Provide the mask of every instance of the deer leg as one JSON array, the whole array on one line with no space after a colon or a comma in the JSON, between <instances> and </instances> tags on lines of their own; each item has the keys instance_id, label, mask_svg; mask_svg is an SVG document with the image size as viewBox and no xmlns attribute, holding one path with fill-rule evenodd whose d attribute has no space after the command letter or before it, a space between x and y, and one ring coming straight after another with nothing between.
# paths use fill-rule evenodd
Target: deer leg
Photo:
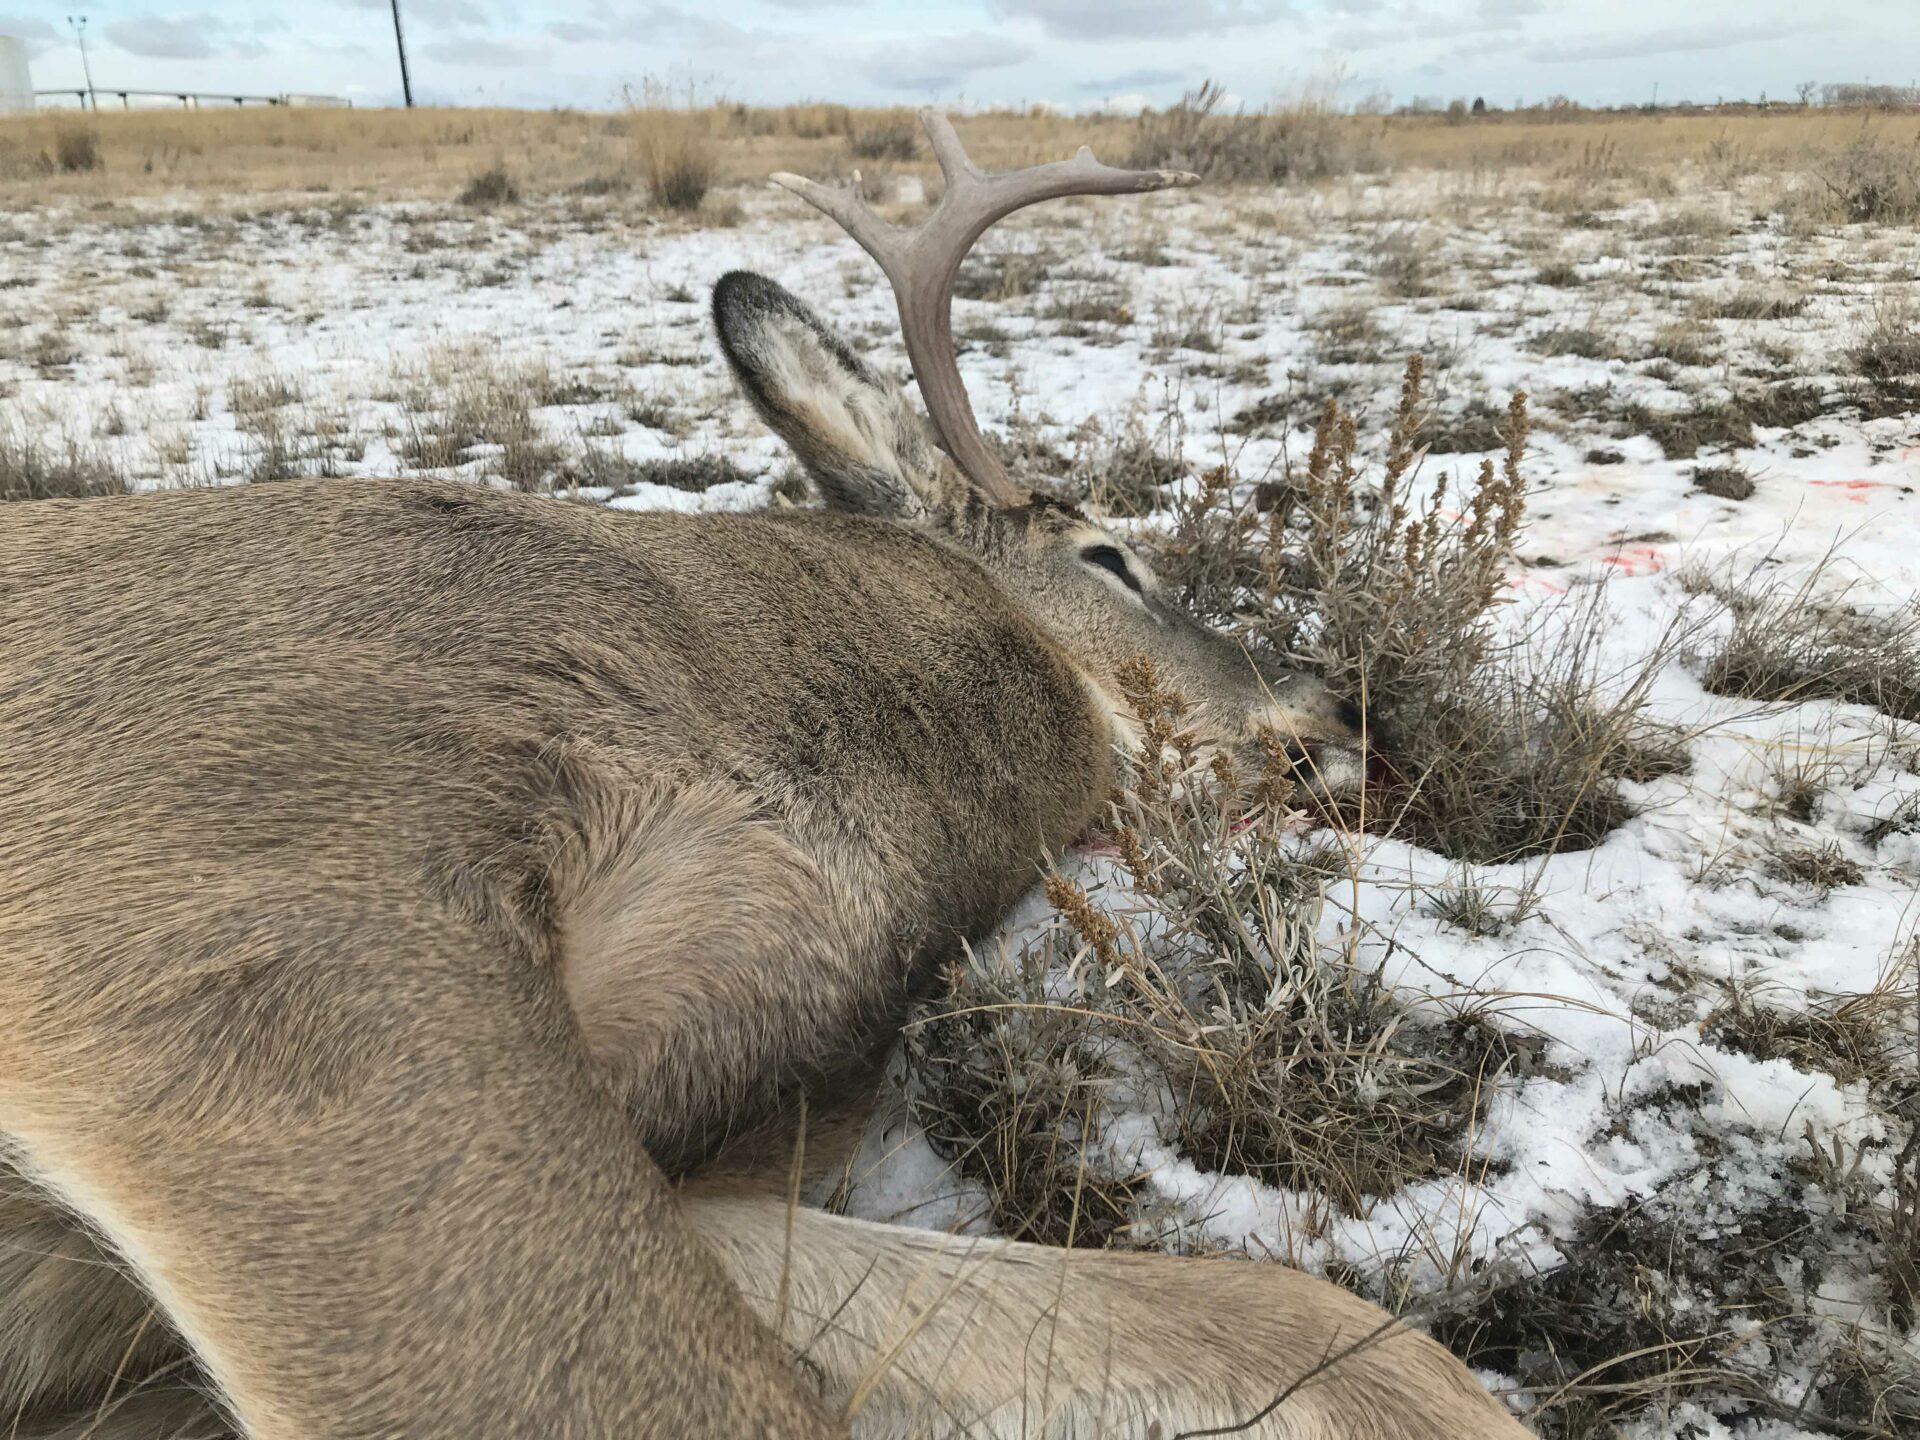
<instances>
[{"instance_id":1,"label":"deer leg","mask_svg":"<svg viewBox=\"0 0 1920 1440\"><path fill-rule=\"evenodd\" d=\"M140 1276L252 1440L499 1435L827 1438L837 1429L680 1216L670 1187L590 1069L552 974L412 920L416 960L281 952L184 976L161 966L107 980L55 961L0 964L0 982L27 1013L0 1045L0 1125L24 1172L85 1217ZM384 917L404 935L407 913Z\"/></svg>"},{"instance_id":2,"label":"deer leg","mask_svg":"<svg viewBox=\"0 0 1920 1440\"><path fill-rule=\"evenodd\" d=\"M1269 1262L1071 1250L937 1233L792 1209L780 1198L697 1181L684 1191L685 1212L757 1310L820 1377L829 1399L849 1406L855 1439L901 1436L989 1440L1074 1440L1225 1433L1260 1440L1526 1440L1527 1433L1441 1345L1330 1282Z\"/></svg>"},{"instance_id":3,"label":"deer leg","mask_svg":"<svg viewBox=\"0 0 1920 1440\"><path fill-rule=\"evenodd\" d=\"M778 828L754 815L749 798L730 786L693 784L618 801L616 811L591 818L555 864L556 940L563 987L599 1073L627 1111L649 1152L671 1175L726 1164L784 1163L797 1104L808 1101L809 1131L818 1136L823 1111L845 1112L871 1096L879 1065L907 1011L906 969L859 896L841 892Z\"/></svg>"},{"instance_id":4,"label":"deer leg","mask_svg":"<svg viewBox=\"0 0 1920 1440\"><path fill-rule=\"evenodd\" d=\"M1276 1264L1074 1252L877 1225L791 1207L782 1195L705 1169L682 1188L683 1211L751 1304L821 1378L831 1400L852 1406L856 1436L1130 1437L1245 1425L1245 1435L1294 1440L1514 1440L1524 1434L1443 1348L1341 1288ZM595 863L579 863L559 886L561 962L569 1000L599 1064L660 1154L704 1133L727 1133L778 1109L783 1086L869 1044L873 1013L907 967L880 942L883 928L857 929L859 897L832 892L779 834L753 819L737 794L687 789L652 799Z\"/></svg>"}]
</instances>

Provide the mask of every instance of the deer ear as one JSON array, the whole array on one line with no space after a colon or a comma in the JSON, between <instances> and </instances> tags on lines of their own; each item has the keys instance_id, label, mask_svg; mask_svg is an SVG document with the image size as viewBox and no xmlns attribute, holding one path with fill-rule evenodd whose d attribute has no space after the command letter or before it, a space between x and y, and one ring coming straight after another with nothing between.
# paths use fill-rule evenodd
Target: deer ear
<instances>
[{"instance_id":1,"label":"deer ear","mask_svg":"<svg viewBox=\"0 0 1920 1440\"><path fill-rule=\"evenodd\" d=\"M742 389L769 427L785 441L812 476L830 507L856 513L920 521L939 508L966 484L950 460L938 450L899 387L878 374L820 321L813 311L781 286L755 272L733 271L722 277L713 290L713 311L720 344Z\"/></svg>"}]
</instances>

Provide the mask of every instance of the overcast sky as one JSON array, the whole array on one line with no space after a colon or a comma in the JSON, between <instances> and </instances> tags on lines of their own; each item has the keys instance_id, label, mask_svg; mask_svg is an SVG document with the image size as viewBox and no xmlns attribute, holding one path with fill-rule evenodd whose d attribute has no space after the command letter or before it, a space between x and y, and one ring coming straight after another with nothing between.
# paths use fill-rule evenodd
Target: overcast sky
<instances>
[{"instance_id":1,"label":"overcast sky","mask_svg":"<svg viewBox=\"0 0 1920 1440\"><path fill-rule=\"evenodd\" d=\"M668 76L705 94L758 103L826 99L856 104L1049 102L1065 108L1171 103L1184 88L1210 76L1250 106L1336 81L1343 104L1383 91L1396 100L1482 96L1499 105L1563 94L1591 104L1684 98L1790 97L1799 81L1915 82L1920 71L1920 0L1200 0L589 0L569 4L482 0L401 0L417 98L427 103L602 107L620 103L622 85ZM179 6L131 0L74 0L73 13L86 13L95 82L102 86L343 94L360 104L397 103L400 94L388 0L206 0ZM27 38L37 88L79 85L82 70L60 0L0 0L0 32Z\"/></svg>"}]
</instances>

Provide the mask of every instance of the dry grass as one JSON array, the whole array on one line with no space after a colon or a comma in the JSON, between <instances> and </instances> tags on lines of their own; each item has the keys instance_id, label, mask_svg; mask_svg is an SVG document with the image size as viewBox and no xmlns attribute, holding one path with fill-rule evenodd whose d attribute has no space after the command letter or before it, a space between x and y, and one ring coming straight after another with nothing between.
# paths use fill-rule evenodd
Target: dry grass
<instances>
[{"instance_id":1,"label":"dry grass","mask_svg":"<svg viewBox=\"0 0 1920 1440\"><path fill-rule=\"evenodd\" d=\"M1676 764L1668 747L1638 721L1647 687L1671 651L1659 645L1631 675L1611 674L1598 658L1608 616L1602 595L1542 613L1533 630L1502 635L1490 615L1504 589L1512 543L1524 521L1526 490L1522 467L1528 428L1524 397L1516 396L1505 417L1503 462L1486 459L1471 482L1457 486L1444 471L1427 480L1419 471L1425 405L1418 361L1410 364L1377 483L1364 484L1356 425L1330 400L1298 487L1299 503L1268 516L1261 563L1272 598L1255 637L1279 653L1308 653L1338 694L1362 706L1383 775L1371 799L1372 823L1453 857L1485 862L1594 845L1628 815L1616 782Z\"/></svg>"},{"instance_id":2,"label":"dry grass","mask_svg":"<svg viewBox=\"0 0 1920 1440\"><path fill-rule=\"evenodd\" d=\"M1816 165L1815 173L1827 192L1829 217L1851 223L1910 223L1920 218L1920 137L1864 127L1842 150Z\"/></svg>"},{"instance_id":3,"label":"dry grass","mask_svg":"<svg viewBox=\"0 0 1920 1440\"><path fill-rule=\"evenodd\" d=\"M1832 566L1822 566L1791 586L1781 584L1759 571L1744 577L1695 573L1686 577L1689 587L1718 599L1731 615L1727 636L1702 661L1702 679L1709 690L1766 701L1796 703L1822 698L1873 706L1898 719L1920 722L1920 601L1893 607L1865 604L1857 598L1858 587L1837 580Z\"/></svg>"},{"instance_id":4,"label":"dry grass","mask_svg":"<svg viewBox=\"0 0 1920 1440\"><path fill-rule=\"evenodd\" d=\"M1668 360L1677 365L1691 367L1711 366L1717 362L1721 353L1718 339L1712 327L1698 322L1681 320L1659 326L1643 352L1646 357Z\"/></svg>"},{"instance_id":5,"label":"dry grass","mask_svg":"<svg viewBox=\"0 0 1920 1440\"><path fill-rule=\"evenodd\" d=\"M1106 1246L1156 1243L1154 1215L1141 1209L1129 1170L1104 1142L1115 1104L1152 1095L1159 1129L1197 1164L1323 1194L1332 1214L1365 1215L1381 1196L1470 1163L1468 1140L1487 1087L1512 1059L1506 1038L1462 1015L1416 1010L1370 974L1322 954L1314 939L1323 886L1348 863L1338 846L1302 849L1288 837L1290 783L1276 770L1248 787L1221 762L1203 765L1182 723L1186 702L1160 685L1143 658L1129 679L1132 701L1162 752L1136 761L1105 822L1129 888L1092 896L1065 873L1051 875L1046 889L1062 920L1021 953L976 955L909 1030L910 1097L929 1138L987 1191L1000 1229L1060 1243Z\"/></svg>"},{"instance_id":6,"label":"dry grass","mask_svg":"<svg viewBox=\"0 0 1920 1440\"><path fill-rule=\"evenodd\" d=\"M1810 200L1844 221L1865 203L1879 215L1905 201L1838 199L1823 178L1845 195L1886 186L1872 177L1888 170L1896 198L1920 132L1920 116L1875 116L1826 109L1719 115L1499 114L1449 126L1440 116L1348 116L1306 105L1247 117L1222 115L1197 101L1184 109L1146 118L995 110L961 122L970 151L985 167L1002 168L1062 157L1084 142L1108 160L1198 164L1218 181L1342 175L1357 167L1526 172L1582 179L1598 170L1608 184L1731 153L1752 173L1803 174ZM70 111L0 118L0 194L13 204L187 192L215 198L318 190L367 197L448 195L489 165L500 163L538 194L608 194L645 165L635 149L650 123L644 114L486 109L349 110L267 108L230 111L102 113L79 127ZM648 107L676 115L712 145L713 184L756 183L774 170L843 175L857 140L929 180L935 172L923 148L908 160L896 111L859 111L831 105ZM63 135L89 135L90 164L62 166Z\"/></svg>"},{"instance_id":7,"label":"dry grass","mask_svg":"<svg viewBox=\"0 0 1920 1440\"><path fill-rule=\"evenodd\" d=\"M1031 428L1021 424L997 447L1009 471L1019 482L1095 505L1102 513L1113 516L1144 516L1164 508L1168 502L1166 487L1186 477L1191 469L1184 455L1180 430L1164 418L1151 424L1144 409L1138 406L1119 423L1110 427L1091 423L1078 430L1069 449L1063 451L1041 442Z\"/></svg>"},{"instance_id":8,"label":"dry grass","mask_svg":"<svg viewBox=\"0 0 1920 1440\"><path fill-rule=\"evenodd\" d=\"M1804 294L1788 293L1772 287L1748 285L1740 287L1724 295L1707 299L1701 306L1702 313L1710 318L1737 320L1764 320L1775 321L1796 317L1804 311L1807 301Z\"/></svg>"},{"instance_id":9,"label":"dry grass","mask_svg":"<svg viewBox=\"0 0 1920 1440\"><path fill-rule=\"evenodd\" d=\"M1527 626L1499 628L1492 615L1507 585L1511 544L1524 521L1526 489L1521 470L1527 431L1524 401L1518 396L1492 433L1469 434L1477 449L1498 438L1505 458L1484 460L1466 483L1422 466L1429 422L1421 366L1410 364L1396 417L1373 477L1361 453L1358 426L1329 399L1307 461L1241 504L1226 470L1214 471L1160 544L1160 566L1202 611L1238 627L1258 652L1306 660L1367 715L1376 771L1363 822L1458 859L1487 862L1592 846L1630 815L1618 781L1649 779L1684 765L1684 751L1639 718L1648 687L1681 641L1676 628L1626 673L1616 673L1600 659L1610 615L1602 589L1537 612Z\"/></svg>"},{"instance_id":10,"label":"dry grass","mask_svg":"<svg viewBox=\"0 0 1920 1440\"><path fill-rule=\"evenodd\" d=\"M963 263L955 284L956 299L998 302L1023 298L1036 293L1050 277L1059 259L1052 252L1043 250L1003 249L988 247L974 252Z\"/></svg>"},{"instance_id":11,"label":"dry grass","mask_svg":"<svg viewBox=\"0 0 1920 1440\"><path fill-rule=\"evenodd\" d=\"M1908 296L1891 290L1883 297L1877 297L1860 335L1848 351L1848 358L1855 372L1864 378L1888 403L1906 409L1920 402L1920 318Z\"/></svg>"},{"instance_id":12,"label":"dry grass","mask_svg":"<svg viewBox=\"0 0 1920 1440\"><path fill-rule=\"evenodd\" d=\"M496 164L476 174L461 192L458 198L462 204L484 208L517 202L520 197L519 189L511 176L504 166Z\"/></svg>"},{"instance_id":13,"label":"dry grass","mask_svg":"<svg viewBox=\"0 0 1920 1440\"><path fill-rule=\"evenodd\" d=\"M70 439L61 447L53 447L10 425L0 426L0 502L87 498L125 493L125 485L103 459L88 448Z\"/></svg>"},{"instance_id":14,"label":"dry grass","mask_svg":"<svg viewBox=\"0 0 1920 1440\"><path fill-rule=\"evenodd\" d=\"M697 211L720 175L720 150L714 131L715 112L674 107L654 101L630 110L627 117L634 152L654 206L678 212Z\"/></svg>"},{"instance_id":15,"label":"dry grass","mask_svg":"<svg viewBox=\"0 0 1920 1440\"><path fill-rule=\"evenodd\" d=\"M717 485L744 482L751 477L723 454L710 454L633 459L611 450L588 445L579 457L564 468L563 475L567 485L602 486L612 489L612 498L633 493L640 484L651 484L688 492L703 492Z\"/></svg>"},{"instance_id":16,"label":"dry grass","mask_svg":"<svg viewBox=\"0 0 1920 1440\"><path fill-rule=\"evenodd\" d=\"M1167 112L1142 116L1125 162L1133 167L1192 171L1213 182L1280 184L1342 176L1380 166L1379 124L1362 122L1311 102L1253 112L1229 113L1222 109L1225 91L1209 81L1189 92Z\"/></svg>"},{"instance_id":17,"label":"dry grass","mask_svg":"<svg viewBox=\"0 0 1920 1440\"><path fill-rule=\"evenodd\" d=\"M1699 466L1692 473L1693 484L1697 489L1719 498L1742 501L1752 497L1756 488L1751 475L1740 466L1731 464Z\"/></svg>"},{"instance_id":18,"label":"dry grass","mask_svg":"<svg viewBox=\"0 0 1920 1440\"><path fill-rule=\"evenodd\" d=\"M52 158L59 171L70 174L92 172L102 167L98 132L91 127L73 126L55 131Z\"/></svg>"},{"instance_id":19,"label":"dry grass","mask_svg":"<svg viewBox=\"0 0 1920 1440\"><path fill-rule=\"evenodd\" d=\"M560 448L544 436L530 410L550 392L554 382L543 366L502 366L482 351L449 351L433 357L424 374L411 377L400 395L402 421L390 441L408 467L417 470L451 470L480 460L480 471L501 476L520 490L539 491L549 488L560 461Z\"/></svg>"},{"instance_id":20,"label":"dry grass","mask_svg":"<svg viewBox=\"0 0 1920 1440\"><path fill-rule=\"evenodd\" d=\"M882 112L865 121L847 136L847 150L854 158L869 161L885 161L908 162L917 158L921 147L921 127L909 111Z\"/></svg>"}]
</instances>

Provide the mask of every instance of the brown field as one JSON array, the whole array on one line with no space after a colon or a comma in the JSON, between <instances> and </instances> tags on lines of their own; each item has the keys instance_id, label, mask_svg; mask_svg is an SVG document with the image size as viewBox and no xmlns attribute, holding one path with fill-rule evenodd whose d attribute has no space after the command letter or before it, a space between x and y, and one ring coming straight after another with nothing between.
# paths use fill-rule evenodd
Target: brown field
<instances>
[{"instance_id":1,"label":"brown field","mask_svg":"<svg viewBox=\"0 0 1920 1440\"><path fill-rule=\"evenodd\" d=\"M644 108L611 113L490 109L353 110L264 108L193 112L152 109L84 115L68 109L0 120L0 203L15 209L56 201L186 193L238 197L301 191L372 199L455 194L488 169L503 168L524 194L613 193L644 184L661 139L692 148L718 184L747 183L783 168L819 175L882 171L933 172L930 158L915 136L913 160L884 149L889 134L913 135L911 113L820 104L774 108L715 106L691 111ZM1640 114L1543 111L1500 112L1455 124L1443 116L1350 116L1306 108L1254 116L1207 116L1194 133L1211 146L1234 136L1266 147L1311 144L1322 153L1311 167L1278 163L1289 179L1422 168L1465 174L1522 170L1589 183L1651 181L1686 163L1709 165L1724 176L1816 174L1865 134L1884 150L1920 159L1920 117L1831 109ZM1167 117L1064 116L999 110L967 118L961 127L974 157L991 168L1057 157L1086 142L1108 161L1124 162ZM63 167L62 143L77 140L92 162ZM884 153L859 157L861 138L869 136Z\"/></svg>"}]
</instances>

